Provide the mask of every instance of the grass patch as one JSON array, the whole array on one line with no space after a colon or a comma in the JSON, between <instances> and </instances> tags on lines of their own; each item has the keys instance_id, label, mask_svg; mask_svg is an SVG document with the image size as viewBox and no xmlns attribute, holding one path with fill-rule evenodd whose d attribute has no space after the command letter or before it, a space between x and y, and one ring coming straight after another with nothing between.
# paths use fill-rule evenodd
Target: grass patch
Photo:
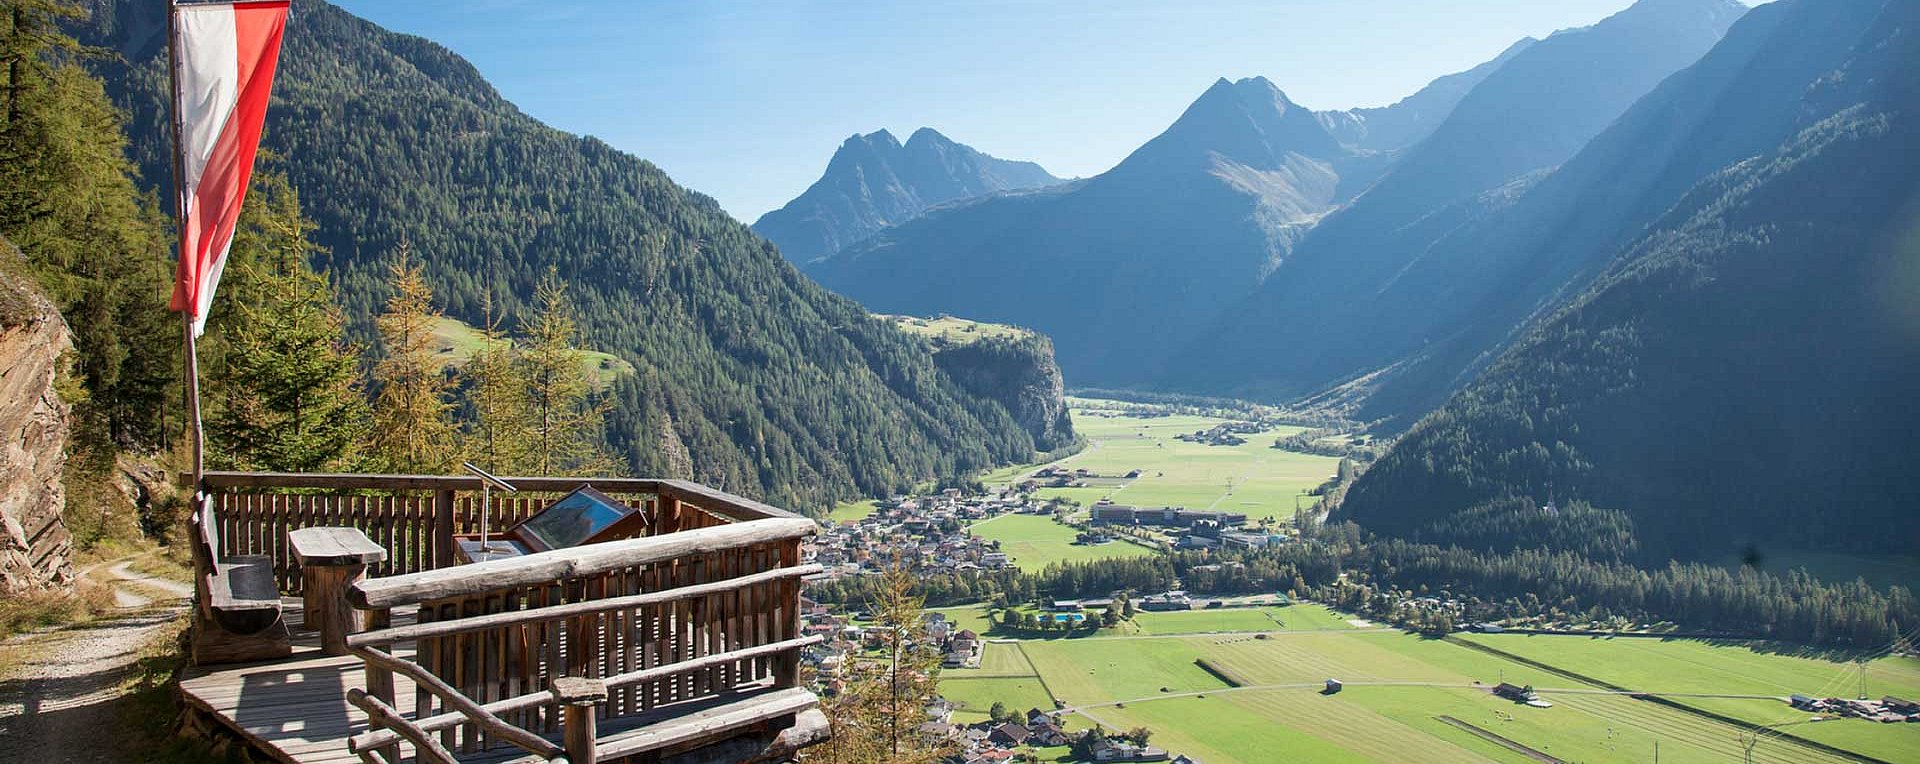
<instances>
[{"instance_id":1,"label":"grass patch","mask_svg":"<svg viewBox=\"0 0 1920 764\"><path fill-rule=\"evenodd\" d=\"M1008 692L1028 681L1014 655L1028 657L1034 681L1071 706L1088 706L1082 718L1114 728L1149 726L1156 745L1215 764L1288 760L1343 761L1532 762L1525 755L1438 719L1453 717L1514 743L1570 761L1646 761L1658 740L1662 762L1720 762L1744 759L1741 728L1629 696L1593 692L1596 686L1462 645L1398 632L1351 630L1333 612L1295 604L1306 621L1330 628L1272 632L1267 638L1232 633L1136 638L1024 641L998 659L990 651L976 682L1004 681L1007 686L961 684L961 690ZM1625 677L1606 680L1639 688L1645 681L1665 680L1669 691L1731 692L1843 670L1843 665L1806 656L1772 655L1738 647L1693 642L1490 635L1471 638L1533 646L1532 661L1580 663L1579 672L1600 676L1609 668ZM1789 727L1791 733L1893 762L1920 761L1920 728L1844 720ZM1870 694L1909 694L1920 677L1913 660L1884 659L1868 664ZM1755 747L1753 761L1782 764L1839 760L1784 740L1768 738ZM1759 721L1779 721L1786 704L1762 700L1680 698L1738 719L1742 712L1775 714ZM1486 689L1500 681L1535 685L1554 708L1528 708L1494 696ZM1201 611L1171 615L1189 619L1236 617L1233 611ZM1346 690L1331 696L1319 692L1323 679L1342 678ZM1247 686L1230 690L1222 675Z\"/></svg>"},{"instance_id":2,"label":"grass patch","mask_svg":"<svg viewBox=\"0 0 1920 764\"><path fill-rule=\"evenodd\" d=\"M432 328L433 344L437 359L444 365L459 366L472 357L484 344L481 331L454 318L440 317ZM633 364L612 354L593 350L582 350L582 366L595 388L604 388L620 377L636 373Z\"/></svg>"},{"instance_id":3,"label":"grass patch","mask_svg":"<svg viewBox=\"0 0 1920 764\"><path fill-rule=\"evenodd\" d=\"M1055 696L1071 705L1117 702L1160 695L1163 688L1170 693L1223 689L1228 685L1194 663L1199 654L1185 639L1059 640L1021 643L1022 649Z\"/></svg>"},{"instance_id":4,"label":"grass patch","mask_svg":"<svg viewBox=\"0 0 1920 764\"><path fill-rule=\"evenodd\" d=\"M1334 475L1339 459L1272 449L1274 439L1297 433L1304 428L1282 426L1244 437L1249 441L1237 446L1211 446L1180 441L1175 436L1213 427L1229 419L1184 415L1153 418L1114 416L1099 400L1077 400L1072 415L1075 429L1092 447L1058 463L1116 477L1137 469L1143 472L1139 478L1116 485L1079 488L1043 489L1036 494L1043 498L1062 497L1089 504L1104 498L1118 503L1145 506L1170 505L1241 512L1256 520L1267 517L1290 519L1295 509L1313 501L1306 493Z\"/></svg>"},{"instance_id":5,"label":"grass patch","mask_svg":"<svg viewBox=\"0 0 1920 764\"><path fill-rule=\"evenodd\" d=\"M1316 604L1302 603L1284 607L1230 608L1158 612L1138 611L1133 620L1140 634L1165 635L1217 632L1261 632L1317 630L1346 630L1352 628L1341 615Z\"/></svg>"},{"instance_id":6,"label":"grass patch","mask_svg":"<svg viewBox=\"0 0 1920 764\"><path fill-rule=\"evenodd\" d=\"M956 716L963 712L983 720L994 702L1004 703L1010 710L1023 711L1029 708L1051 709L1054 703L1039 678L1031 675L1023 677L948 677L944 671L938 688L941 695L956 705Z\"/></svg>"},{"instance_id":7,"label":"grass patch","mask_svg":"<svg viewBox=\"0 0 1920 764\"><path fill-rule=\"evenodd\" d=\"M1129 542L1119 541L1094 546L1078 545L1073 543L1078 530L1055 522L1051 517L1034 515L1002 515L975 523L969 527L969 532L976 537L1000 542L1000 550L1008 554L1016 566L1027 571L1038 571L1053 563L1147 556L1154 554L1152 550Z\"/></svg>"},{"instance_id":8,"label":"grass patch","mask_svg":"<svg viewBox=\"0 0 1920 764\"><path fill-rule=\"evenodd\" d=\"M1817 696L1853 697L1860 691L1862 671L1868 696L1920 697L1920 659L1888 656L1861 664L1836 662L1812 655L1763 652L1770 646L1723 645L1694 640L1496 634L1462 636L1472 642L1630 689L1661 693L1745 694L1783 697L1795 693ZM1920 761L1920 725L1874 723L1850 718L1809 724L1809 716L1777 700L1697 697L1676 697L1680 703L1756 724L1791 724L1786 729L1794 735L1890 761Z\"/></svg>"},{"instance_id":9,"label":"grass patch","mask_svg":"<svg viewBox=\"0 0 1920 764\"><path fill-rule=\"evenodd\" d=\"M1022 338L1032 336L1032 331L1009 325L975 321L968 319L944 315L932 318L924 318L901 315L876 314L877 318L889 321L897 328L909 334L954 345L965 345L989 338Z\"/></svg>"},{"instance_id":10,"label":"grass patch","mask_svg":"<svg viewBox=\"0 0 1920 764\"><path fill-rule=\"evenodd\" d=\"M113 610L115 605L111 588L91 581L82 580L72 592L55 591L27 593L12 595L0 600L0 640L22 633L50 627L87 622ZM8 651L0 651L0 674L6 673L11 667L12 661L6 658Z\"/></svg>"},{"instance_id":11,"label":"grass patch","mask_svg":"<svg viewBox=\"0 0 1920 764\"><path fill-rule=\"evenodd\" d=\"M830 523L857 523L878 511L877 503L871 499L839 503L829 513L827 518Z\"/></svg>"}]
</instances>

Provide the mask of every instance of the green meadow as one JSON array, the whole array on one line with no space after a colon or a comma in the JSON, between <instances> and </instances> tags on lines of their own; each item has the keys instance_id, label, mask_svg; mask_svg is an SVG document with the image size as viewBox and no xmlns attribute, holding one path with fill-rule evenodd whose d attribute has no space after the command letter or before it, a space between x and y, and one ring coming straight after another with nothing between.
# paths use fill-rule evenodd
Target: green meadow
<instances>
[{"instance_id":1,"label":"green meadow","mask_svg":"<svg viewBox=\"0 0 1920 764\"><path fill-rule=\"evenodd\" d=\"M1350 629L1346 617L1317 604L1300 603L1291 606L1277 607L1204 609L1187 611L1153 612L1139 611L1133 620L1138 633L1149 635L1168 635L1213 632L1245 632Z\"/></svg>"},{"instance_id":2,"label":"green meadow","mask_svg":"<svg viewBox=\"0 0 1920 764\"><path fill-rule=\"evenodd\" d=\"M1663 693L1713 695L1758 695L1779 698L1798 693L1818 697L1856 697L1863 689L1868 697L1895 696L1920 699L1920 659L1886 656L1862 663L1833 661L1814 656L1764 652L1767 647L1717 646L1698 641L1498 634L1464 636L1470 641L1613 684ZM1870 723L1857 720L1809 721L1810 716L1776 700L1720 697L1676 697L1677 702L1757 724L1782 726L1796 735L1886 760L1920 759L1920 725Z\"/></svg>"},{"instance_id":3,"label":"green meadow","mask_svg":"<svg viewBox=\"0 0 1920 764\"><path fill-rule=\"evenodd\" d=\"M1216 764L1303 760L1341 762L1535 762L1527 750L1570 762L1649 762L1657 745L1661 762L1744 761L1749 736L1743 727L1619 693L1466 645L1393 631L1328 627L1290 631L1232 632L1170 636L1107 636L991 643L981 669L943 672L942 692L982 714L996 699L1018 708L1064 703L1078 720L1115 729L1149 726L1157 746ZM1576 673L1614 673L1604 681L1662 693L1769 694L1806 681L1827 681L1848 671L1844 664L1813 658L1766 654L1744 646L1696 642L1493 635L1466 637ZM1889 762L1920 762L1920 726L1838 720L1790 725L1791 733ZM1767 723L1803 717L1778 700L1702 699L1678 695L1669 699L1742 719L1742 709ZM1769 764L1846 761L1839 756L1766 734L1753 744L1752 760ZM1914 661L1881 659L1866 666L1870 693L1910 695L1919 676ZM1488 688L1501 681L1533 685L1552 708L1532 708L1492 695ZM1342 679L1344 691L1329 696L1321 691L1326 678ZM1324 623L1346 625L1336 614L1322 610Z\"/></svg>"},{"instance_id":4,"label":"green meadow","mask_svg":"<svg viewBox=\"0 0 1920 764\"><path fill-rule=\"evenodd\" d=\"M1074 544L1074 540L1079 531L1054 521L1050 516L1009 514L982 520L969 526L969 532L976 537L1000 542L1000 550L1008 555L1015 565L1023 570L1037 571L1052 563L1144 556L1155 554L1154 550L1126 541L1117 541L1091 546Z\"/></svg>"},{"instance_id":5,"label":"green meadow","mask_svg":"<svg viewBox=\"0 0 1920 764\"><path fill-rule=\"evenodd\" d=\"M876 501L871 500L862 500L858 501L843 502L835 506L828 515L827 520L831 523L859 522L877 511Z\"/></svg>"},{"instance_id":6,"label":"green meadow","mask_svg":"<svg viewBox=\"0 0 1920 764\"><path fill-rule=\"evenodd\" d=\"M937 339L953 344L968 344L982 339L995 338L1019 338L1033 335L1030 330L1008 325L982 322L951 316L928 318L900 315L875 314L877 318L889 321L897 328L909 334L932 339Z\"/></svg>"},{"instance_id":7,"label":"green meadow","mask_svg":"<svg viewBox=\"0 0 1920 764\"><path fill-rule=\"evenodd\" d=\"M1211 446L1177 440L1174 436L1204 430L1229 420L1187 415L1150 418L1127 417L1099 407L1100 401L1077 400L1082 406L1071 411L1076 431L1089 441L1088 449L1054 464L1071 468L1083 468L1104 476L1122 476L1135 469L1142 470L1139 478L1083 488L1042 488L1037 495L1043 498L1062 497L1089 504L1105 498L1117 503L1144 506L1168 505L1242 512L1253 518L1290 519L1297 506L1308 506L1314 499L1306 493L1332 477L1339 461L1335 458L1272 449L1274 439L1299 432L1301 428L1281 427L1243 436L1248 442L1237 446Z\"/></svg>"},{"instance_id":8,"label":"green meadow","mask_svg":"<svg viewBox=\"0 0 1920 764\"><path fill-rule=\"evenodd\" d=\"M435 322L432 332L434 350L442 364L460 366L482 348L484 340L479 330L456 319L441 317ZM588 379L597 387L604 387L620 376L633 374L635 370L632 364L609 353L588 350L582 352L581 362Z\"/></svg>"}]
</instances>

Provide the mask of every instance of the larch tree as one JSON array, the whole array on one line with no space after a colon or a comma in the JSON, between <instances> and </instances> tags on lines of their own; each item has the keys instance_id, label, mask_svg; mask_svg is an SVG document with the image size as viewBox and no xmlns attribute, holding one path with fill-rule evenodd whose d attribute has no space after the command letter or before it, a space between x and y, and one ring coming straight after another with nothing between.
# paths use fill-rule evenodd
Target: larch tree
<instances>
[{"instance_id":1,"label":"larch tree","mask_svg":"<svg viewBox=\"0 0 1920 764\"><path fill-rule=\"evenodd\" d=\"M255 177L236 234L205 347L208 458L215 466L237 469L306 472L343 470L358 467L361 446L370 425L366 400L358 386L359 348L344 340L344 320L327 283L307 262L315 250L306 235L312 224L301 215L296 193L281 175L262 173Z\"/></svg>"},{"instance_id":2,"label":"larch tree","mask_svg":"<svg viewBox=\"0 0 1920 764\"><path fill-rule=\"evenodd\" d=\"M374 365L373 376L379 391L374 406L373 455L382 469L409 474L446 474L460 459L459 431L452 418L451 381L440 365L433 331L441 316L433 304L433 291L404 243L390 269L390 295L383 313L375 320L385 355Z\"/></svg>"},{"instance_id":3,"label":"larch tree","mask_svg":"<svg viewBox=\"0 0 1920 764\"><path fill-rule=\"evenodd\" d=\"M914 592L915 576L897 563L883 572L882 579L869 604L877 627L890 633L886 656L878 660L850 663L845 688L826 710L832 727L831 740L802 751L802 761L823 764L932 764L953 753L947 742L924 739L919 728L927 721L926 705L936 692L942 651L924 631L924 598Z\"/></svg>"},{"instance_id":4,"label":"larch tree","mask_svg":"<svg viewBox=\"0 0 1920 764\"><path fill-rule=\"evenodd\" d=\"M551 269L536 289L533 317L526 327L524 347L518 354L518 363L527 393L527 439L532 451L528 466L541 475L582 475L605 474L615 467L605 450L602 432L610 401L594 397L584 352L577 347L578 329L563 281Z\"/></svg>"},{"instance_id":5,"label":"larch tree","mask_svg":"<svg viewBox=\"0 0 1920 764\"><path fill-rule=\"evenodd\" d=\"M469 410L466 434L468 453L484 468L497 474L521 474L538 471L532 463L533 449L529 438L531 405L529 386L521 375L517 353L511 341L500 329L500 319L495 310L490 289L485 298L486 321L480 330L480 345L463 366L462 371L468 380L466 399Z\"/></svg>"}]
</instances>

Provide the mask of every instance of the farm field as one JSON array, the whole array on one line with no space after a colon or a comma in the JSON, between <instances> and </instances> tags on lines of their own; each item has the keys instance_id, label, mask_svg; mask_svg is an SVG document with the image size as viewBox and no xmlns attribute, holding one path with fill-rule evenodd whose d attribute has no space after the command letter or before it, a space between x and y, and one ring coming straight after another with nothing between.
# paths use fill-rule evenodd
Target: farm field
<instances>
[{"instance_id":1,"label":"farm field","mask_svg":"<svg viewBox=\"0 0 1920 764\"><path fill-rule=\"evenodd\" d=\"M1088 505L1105 497L1117 503L1145 506L1172 505L1246 513L1251 518L1289 519L1298 504L1310 503L1305 493L1334 475L1339 459L1272 449L1274 439L1298 432L1303 428L1281 427L1243 437L1249 442L1236 446L1212 446L1175 440L1176 435L1207 429L1230 420L1188 415L1147 418L1118 416L1099 408L1099 401L1077 399L1072 413L1075 430L1090 441L1090 448L1055 464L1118 476L1139 468L1142 477L1117 485L1080 488L1045 488L1035 494L1043 498L1066 497Z\"/></svg>"},{"instance_id":2,"label":"farm field","mask_svg":"<svg viewBox=\"0 0 1920 764\"><path fill-rule=\"evenodd\" d=\"M1565 636L1496 634L1463 636L1469 641L1617 685L1665 693L1742 694L1782 697L1796 693L1822 697L1853 697L1862 689L1857 664L1844 664L1808 657L1765 653L1739 646L1714 646L1699 641L1634 638L1601 639ZM1794 735L1889 760L1920 760L1920 729L1908 724L1887 725L1853 720L1807 723L1809 716L1775 700L1736 698L1688 697L1675 699L1682 703L1757 724L1787 724ZM1920 696L1920 659L1885 657L1866 663L1864 689L1870 698L1892 695L1910 698Z\"/></svg>"},{"instance_id":3,"label":"farm field","mask_svg":"<svg viewBox=\"0 0 1920 764\"><path fill-rule=\"evenodd\" d=\"M1026 571L1037 571L1052 563L1146 556L1154 554L1152 550L1129 542L1119 541L1093 546L1075 545L1074 540L1078 530L1058 523L1048 516L1008 514L982 520L969 526L970 533L977 537L1001 542L1000 550L1008 554L1016 566Z\"/></svg>"},{"instance_id":4,"label":"farm field","mask_svg":"<svg viewBox=\"0 0 1920 764\"><path fill-rule=\"evenodd\" d=\"M1189 611L1137 612L1133 622L1139 634L1164 635L1215 632L1350 629L1345 617L1317 604L1301 603L1284 607L1206 609Z\"/></svg>"},{"instance_id":5,"label":"farm field","mask_svg":"<svg viewBox=\"0 0 1920 764\"><path fill-rule=\"evenodd\" d=\"M1074 717L1113 728L1150 727L1158 746L1212 763L1291 761L1535 762L1526 750L1568 761L1649 761L1657 740L1661 762L1741 762L1746 754L1742 728L1658 704L1629 697L1465 645L1392 631L1332 629L1269 633L1266 639L1243 633L1038 640L990 643L982 669L943 672L942 693L983 710L996 699L1021 708L1059 700L1074 709ZM1628 654L1590 657L1592 649L1536 642L1531 660L1622 665L1620 682L1641 690L1640 680L1671 679L1653 690L1738 693L1745 688L1842 671L1840 664L1756 653L1743 647L1659 641L1652 660ZM1813 725L1795 725L1791 732L1891 762L1920 762L1920 728L1849 720ZM1777 739L1760 739L1751 760L1771 764L1845 761L1840 757ZM1869 665L1869 691L1896 694L1911 683L1912 661L1888 661ZM1500 681L1534 685L1553 708L1530 708L1492 695L1487 688ZM1768 711L1776 722L1787 707L1776 701L1717 699ZM1755 667L1744 680L1721 680L1716 674L1745 665ZM1320 687L1331 676L1347 683L1342 692L1326 696ZM1515 635L1475 636L1473 640L1542 640ZM1737 716L1729 705L1712 710Z\"/></svg>"}]
</instances>

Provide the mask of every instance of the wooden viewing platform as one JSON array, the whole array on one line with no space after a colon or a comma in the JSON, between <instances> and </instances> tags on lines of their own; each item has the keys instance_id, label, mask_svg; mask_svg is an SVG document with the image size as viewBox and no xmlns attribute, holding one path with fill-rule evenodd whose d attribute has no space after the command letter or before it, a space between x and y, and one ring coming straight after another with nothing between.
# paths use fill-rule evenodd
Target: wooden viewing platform
<instances>
[{"instance_id":1,"label":"wooden viewing platform","mask_svg":"<svg viewBox=\"0 0 1920 764\"><path fill-rule=\"evenodd\" d=\"M284 762L432 762L559 761L717 762L780 761L829 734L816 697L798 683L801 653L814 639L799 634L799 584L816 566L800 564L799 545L816 527L791 513L680 480L508 478L524 492L494 506L490 522L500 529L535 513L564 492L587 483L646 515L640 537L453 566L454 535L477 527L477 480L460 477L209 473L193 526L196 544L195 664L181 678L182 699L200 727L239 737L262 757ZM361 544L372 577L326 592L301 592L303 578L287 532L322 526L345 538L363 533L386 557ZM280 599L241 592L227 571L245 569L248 589L271 577ZM334 632L329 651L304 614L323 611Z\"/></svg>"},{"instance_id":2,"label":"wooden viewing platform","mask_svg":"<svg viewBox=\"0 0 1920 764\"><path fill-rule=\"evenodd\" d=\"M180 680L182 701L248 742L259 752L282 762L308 764L361 761L346 747L349 736L368 730L365 714L347 702L348 689L365 688L361 661L352 655L332 656L322 653L318 633L303 629L300 597L283 598L289 627L294 631L293 653L288 659L255 663L189 667ZM398 677L395 690L403 711L412 713L415 688L410 680Z\"/></svg>"}]
</instances>

